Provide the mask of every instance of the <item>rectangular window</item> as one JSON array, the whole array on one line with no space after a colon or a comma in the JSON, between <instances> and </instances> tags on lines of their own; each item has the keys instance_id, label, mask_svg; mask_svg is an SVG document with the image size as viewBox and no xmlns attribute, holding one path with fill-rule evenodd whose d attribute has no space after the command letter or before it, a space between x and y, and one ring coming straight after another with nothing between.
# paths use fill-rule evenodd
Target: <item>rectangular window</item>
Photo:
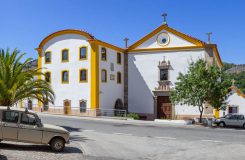
<instances>
[{"instance_id":1,"label":"rectangular window","mask_svg":"<svg viewBox=\"0 0 245 160\"><path fill-rule=\"evenodd\" d=\"M106 83L107 81L107 71L104 69L102 69L101 72L101 79L102 83Z\"/></svg>"},{"instance_id":2,"label":"rectangular window","mask_svg":"<svg viewBox=\"0 0 245 160\"><path fill-rule=\"evenodd\" d=\"M168 80L168 69L160 69L160 81L163 81Z\"/></svg>"},{"instance_id":3,"label":"rectangular window","mask_svg":"<svg viewBox=\"0 0 245 160\"><path fill-rule=\"evenodd\" d=\"M32 125L36 125L36 121L37 123L35 116L33 114L29 114L23 113L21 115L21 123L23 124Z\"/></svg>"},{"instance_id":4,"label":"rectangular window","mask_svg":"<svg viewBox=\"0 0 245 160\"><path fill-rule=\"evenodd\" d=\"M121 72L117 72L117 83L120 84L121 84Z\"/></svg>"},{"instance_id":5,"label":"rectangular window","mask_svg":"<svg viewBox=\"0 0 245 160\"><path fill-rule=\"evenodd\" d=\"M117 64L121 64L121 53L117 53Z\"/></svg>"},{"instance_id":6,"label":"rectangular window","mask_svg":"<svg viewBox=\"0 0 245 160\"><path fill-rule=\"evenodd\" d=\"M19 118L19 112L11 111L6 111L2 112L2 121L5 122L17 123Z\"/></svg>"},{"instance_id":7,"label":"rectangular window","mask_svg":"<svg viewBox=\"0 0 245 160\"><path fill-rule=\"evenodd\" d=\"M51 52L49 51L47 52L45 52L45 63L48 64L46 63L51 63Z\"/></svg>"},{"instance_id":8,"label":"rectangular window","mask_svg":"<svg viewBox=\"0 0 245 160\"><path fill-rule=\"evenodd\" d=\"M87 82L87 69L81 69L79 74L80 76L79 75L80 79L80 82Z\"/></svg>"},{"instance_id":9,"label":"rectangular window","mask_svg":"<svg viewBox=\"0 0 245 160\"><path fill-rule=\"evenodd\" d=\"M85 100L81 100L79 104L80 106L80 113L85 112L86 112L86 101Z\"/></svg>"},{"instance_id":10,"label":"rectangular window","mask_svg":"<svg viewBox=\"0 0 245 160\"><path fill-rule=\"evenodd\" d=\"M62 62L68 62L69 60L69 50L67 49L63 49L62 52Z\"/></svg>"},{"instance_id":11,"label":"rectangular window","mask_svg":"<svg viewBox=\"0 0 245 160\"><path fill-rule=\"evenodd\" d=\"M85 45L84 47L80 47L79 50L79 60L83 60L87 59L87 48Z\"/></svg>"},{"instance_id":12,"label":"rectangular window","mask_svg":"<svg viewBox=\"0 0 245 160\"><path fill-rule=\"evenodd\" d=\"M46 82L51 83L51 73L50 72L46 72L45 74L45 78Z\"/></svg>"},{"instance_id":13,"label":"rectangular window","mask_svg":"<svg viewBox=\"0 0 245 160\"><path fill-rule=\"evenodd\" d=\"M107 61L107 52L106 48L101 48L101 60L103 61Z\"/></svg>"},{"instance_id":14,"label":"rectangular window","mask_svg":"<svg viewBox=\"0 0 245 160\"><path fill-rule=\"evenodd\" d=\"M69 83L69 72L67 71L62 71L61 75L62 77L61 76L62 82L63 83Z\"/></svg>"},{"instance_id":15,"label":"rectangular window","mask_svg":"<svg viewBox=\"0 0 245 160\"><path fill-rule=\"evenodd\" d=\"M232 106L228 107L228 113L238 113L238 107L236 106Z\"/></svg>"}]
</instances>

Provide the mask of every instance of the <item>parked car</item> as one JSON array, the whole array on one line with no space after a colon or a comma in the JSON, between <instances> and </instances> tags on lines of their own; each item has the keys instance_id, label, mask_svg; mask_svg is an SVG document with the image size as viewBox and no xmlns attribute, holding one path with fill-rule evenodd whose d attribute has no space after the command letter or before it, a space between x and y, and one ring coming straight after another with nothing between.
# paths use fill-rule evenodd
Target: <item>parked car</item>
<instances>
[{"instance_id":1,"label":"parked car","mask_svg":"<svg viewBox=\"0 0 245 160\"><path fill-rule=\"evenodd\" d=\"M223 117L221 117L215 120L214 123L221 127L232 126L237 127L241 127L245 128L245 122L244 115L240 114L228 114Z\"/></svg>"},{"instance_id":2,"label":"parked car","mask_svg":"<svg viewBox=\"0 0 245 160\"><path fill-rule=\"evenodd\" d=\"M22 109L13 108L5 107L0 107L0 141L4 140L9 141L14 141L30 143L45 144L49 144L52 150L56 152L64 151L63 150L65 146L65 143L69 143L69 135L70 135L68 131L61 127L53 125L45 124L42 123L41 120L35 112Z\"/></svg>"}]
</instances>

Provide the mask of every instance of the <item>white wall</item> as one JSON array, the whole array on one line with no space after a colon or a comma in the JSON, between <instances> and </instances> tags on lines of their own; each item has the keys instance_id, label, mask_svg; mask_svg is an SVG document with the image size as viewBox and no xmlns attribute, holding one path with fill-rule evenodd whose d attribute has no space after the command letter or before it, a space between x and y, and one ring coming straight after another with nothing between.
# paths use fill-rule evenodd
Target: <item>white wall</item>
<instances>
[{"instance_id":1,"label":"white wall","mask_svg":"<svg viewBox=\"0 0 245 160\"><path fill-rule=\"evenodd\" d=\"M159 48L163 47L158 45L156 40L159 33L163 32L163 31L168 33L169 37L170 37L170 41L168 45L166 46L164 46L164 48L171 47L178 47L189 46L193 46L195 45L187 41L182 38L175 35L169 32L162 30L162 31L152 37L137 47L136 49L149 48Z\"/></svg>"},{"instance_id":2,"label":"white wall","mask_svg":"<svg viewBox=\"0 0 245 160\"><path fill-rule=\"evenodd\" d=\"M124 55L125 54L121 53L122 60L121 58L121 65L119 64L117 64L117 51L107 48L107 61L101 61L101 50L102 46L100 46L99 49L99 71L100 69L99 76L100 96L100 108L107 109L114 109L115 103L117 99L121 99L123 102L124 98ZM106 69L107 71L107 83L102 83L101 80L101 71L102 69ZM119 71L121 72L122 80L121 78L122 83L121 84L117 84L117 72ZM115 76L115 80L110 80L110 74L116 75ZM111 63L114 63L114 71L111 71L111 66L110 68Z\"/></svg>"},{"instance_id":3,"label":"white wall","mask_svg":"<svg viewBox=\"0 0 245 160\"><path fill-rule=\"evenodd\" d=\"M128 58L128 66L129 70L128 81L128 93L129 91L128 100L129 112L144 113L149 113L153 114L154 110L154 106L153 95L152 91L158 86L159 76L159 70L158 66L159 62L163 60L163 56L167 61L169 60L172 68L169 71L169 77L171 82L173 86L177 79L179 72L186 73L190 62L195 61L201 58L204 58L205 52L204 50L195 50L193 51L178 51L180 52L174 51L172 52L168 51L164 52L144 53L129 53ZM197 108L191 107L180 106L176 106L175 111L178 114L198 114L199 112Z\"/></svg>"},{"instance_id":4,"label":"white wall","mask_svg":"<svg viewBox=\"0 0 245 160\"><path fill-rule=\"evenodd\" d=\"M45 64L43 56L42 61L42 67L47 68L42 70L44 71L42 72L51 71L51 84L54 91L56 95L55 106L63 106L63 100L67 99L71 100L71 107L79 107L79 100L83 99L87 101L87 107L90 107L90 77L91 73L90 60L90 44L88 43L86 38L80 35L72 34L66 34L54 38L47 42L43 48L42 55L47 51L52 51L52 60L51 64ZM88 69L88 83L79 83L79 68L84 68ZM84 45L88 46L88 54L87 52L88 59L86 60L79 61L79 47ZM69 70L69 84L61 84L61 70ZM69 51L69 62L63 63L61 61L61 50L68 47Z\"/></svg>"},{"instance_id":5,"label":"white wall","mask_svg":"<svg viewBox=\"0 0 245 160\"><path fill-rule=\"evenodd\" d=\"M243 114L245 115L245 98L244 98L240 96L234 91L232 91L232 95L228 97L230 98L227 99L228 104L227 102L227 106L234 106L238 106L238 113ZM220 111L220 116L223 116L224 113L222 112L225 112L225 114L228 114L228 107L227 108L225 111L221 110Z\"/></svg>"}]
</instances>

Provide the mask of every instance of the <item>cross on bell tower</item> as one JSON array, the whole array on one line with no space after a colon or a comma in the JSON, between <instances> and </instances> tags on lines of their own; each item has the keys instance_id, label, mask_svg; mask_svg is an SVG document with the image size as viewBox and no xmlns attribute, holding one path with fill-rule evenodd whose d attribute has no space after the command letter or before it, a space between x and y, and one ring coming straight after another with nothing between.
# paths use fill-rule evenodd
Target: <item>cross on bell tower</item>
<instances>
[{"instance_id":1,"label":"cross on bell tower","mask_svg":"<svg viewBox=\"0 0 245 160\"><path fill-rule=\"evenodd\" d=\"M211 44L211 36L212 32L208 32L206 33L208 36L208 42L206 43Z\"/></svg>"},{"instance_id":2,"label":"cross on bell tower","mask_svg":"<svg viewBox=\"0 0 245 160\"><path fill-rule=\"evenodd\" d=\"M164 19L164 20L163 24L167 24L166 17L167 17L167 13L163 13L162 15Z\"/></svg>"}]
</instances>

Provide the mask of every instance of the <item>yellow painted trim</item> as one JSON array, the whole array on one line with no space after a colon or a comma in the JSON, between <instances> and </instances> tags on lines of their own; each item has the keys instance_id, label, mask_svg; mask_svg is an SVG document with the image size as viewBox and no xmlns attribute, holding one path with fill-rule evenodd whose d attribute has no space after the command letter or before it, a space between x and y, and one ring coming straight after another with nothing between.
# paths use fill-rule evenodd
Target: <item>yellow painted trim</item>
<instances>
[{"instance_id":1,"label":"yellow painted trim","mask_svg":"<svg viewBox=\"0 0 245 160\"><path fill-rule=\"evenodd\" d=\"M94 37L90 34L86 32L80 30L68 29L67 30L63 30L55 32L49 35L45 38L43 39L39 45L38 49L41 49L42 50L44 45L50 40L58 36L66 34L77 34L83 36L88 39L94 39Z\"/></svg>"},{"instance_id":2,"label":"yellow painted trim","mask_svg":"<svg viewBox=\"0 0 245 160\"><path fill-rule=\"evenodd\" d=\"M104 47L112 49L119 52L123 52L124 54L124 49L121 48L116 46L103 41L99 40L92 39L91 41L91 39L87 41L91 44L92 44L92 43L103 46Z\"/></svg>"},{"instance_id":3,"label":"yellow painted trim","mask_svg":"<svg viewBox=\"0 0 245 160\"><path fill-rule=\"evenodd\" d=\"M103 83L107 83L108 78L107 74L107 70L106 69L102 69L101 72L101 82ZM106 75L106 80L104 82L102 79L102 72L105 71Z\"/></svg>"},{"instance_id":4,"label":"yellow painted trim","mask_svg":"<svg viewBox=\"0 0 245 160\"><path fill-rule=\"evenodd\" d=\"M90 77L91 81L91 109L95 109L99 108L99 49L98 45L93 43L92 45L91 43L91 73Z\"/></svg>"},{"instance_id":5,"label":"yellow painted trim","mask_svg":"<svg viewBox=\"0 0 245 160\"><path fill-rule=\"evenodd\" d=\"M237 95L242 97L245 98L245 94L239 89L235 86L232 86L231 89L234 90L237 94Z\"/></svg>"},{"instance_id":6,"label":"yellow painted trim","mask_svg":"<svg viewBox=\"0 0 245 160\"><path fill-rule=\"evenodd\" d=\"M168 33L166 32L160 32L157 36L156 41L158 45L163 47L168 45L170 42L170 37ZM158 42L158 38L160 35L160 34L164 33L168 36L168 39L167 43L163 44L161 44Z\"/></svg>"},{"instance_id":7,"label":"yellow painted trim","mask_svg":"<svg viewBox=\"0 0 245 160\"><path fill-rule=\"evenodd\" d=\"M157 28L150 33L139 40L135 42L135 43L128 47L129 50L135 49L137 47L155 35L163 30L170 32L190 42L198 46L203 46L203 42L192 37L184 34L173 29L169 27L165 24L163 25L162 25Z\"/></svg>"},{"instance_id":8,"label":"yellow painted trim","mask_svg":"<svg viewBox=\"0 0 245 160\"><path fill-rule=\"evenodd\" d=\"M101 61L106 62L107 62L107 49L105 47L101 47L100 50L100 57ZM106 59L104 61L102 58L102 49L106 49L105 50Z\"/></svg>"},{"instance_id":9,"label":"yellow painted trim","mask_svg":"<svg viewBox=\"0 0 245 160\"><path fill-rule=\"evenodd\" d=\"M51 51L46 51L44 54L44 60L45 64L51 64L52 62L52 52ZM50 62L46 62L46 54L49 52L50 54Z\"/></svg>"},{"instance_id":10,"label":"yellow painted trim","mask_svg":"<svg viewBox=\"0 0 245 160\"><path fill-rule=\"evenodd\" d=\"M61 83L64 84L69 84L69 76L70 78L69 74L69 70L62 70L61 73ZM66 82L67 81L63 81L63 72L68 72L68 81Z\"/></svg>"},{"instance_id":11,"label":"yellow painted trim","mask_svg":"<svg viewBox=\"0 0 245 160\"><path fill-rule=\"evenodd\" d=\"M215 114L215 118L219 118L220 117L219 112L221 111L214 109Z\"/></svg>"},{"instance_id":12,"label":"yellow painted trim","mask_svg":"<svg viewBox=\"0 0 245 160\"><path fill-rule=\"evenodd\" d=\"M119 84L123 83L122 82L122 74L119 70L117 73L117 80L116 78L117 84ZM120 73L120 78L121 82L119 83L118 80L118 73Z\"/></svg>"},{"instance_id":13,"label":"yellow painted trim","mask_svg":"<svg viewBox=\"0 0 245 160\"><path fill-rule=\"evenodd\" d=\"M67 48L65 48L61 50L61 61L62 63L69 62L69 49ZM63 51L66 50L68 51L68 60L63 60Z\"/></svg>"},{"instance_id":14,"label":"yellow painted trim","mask_svg":"<svg viewBox=\"0 0 245 160\"><path fill-rule=\"evenodd\" d=\"M117 57L116 55L117 59L117 60L116 60L118 65L121 65L122 63L122 54L119 52L117 52ZM120 55L120 63L118 62L118 55Z\"/></svg>"},{"instance_id":15,"label":"yellow painted trim","mask_svg":"<svg viewBox=\"0 0 245 160\"><path fill-rule=\"evenodd\" d=\"M42 50L38 49L40 50L36 50L38 51L38 68L40 73L42 72ZM42 103L39 99L38 101L38 109L40 109L42 105ZM39 74L37 78L39 79L37 80L41 80L42 79L42 75L40 74Z\"/></svg>"},{"instance_id":16,"label":"yellow painted trim","mask_svg":"<svg viewBox=\"0 0 245 160\"><path fill-rule=\"evenodd\" d=\"M143 52L141 51L146 52L161 51L178 51L183 50L181 51L185 50L189 50L200 49L204 49L204 46L185 46L183 47L175 47L159 48L152 48L136 49L128 50L128 52Z\"/></svg>"},{"instance_id":17,"label":"yellow painted trim","mask_svg":"<svg viewBox=\"0 0 245 160\"><path fill-rule=\"evenodd\" d=\"M220 66L221 67L223 67L223 64L219 53L216 45L215 45L213 49L215 55L218 63Z\"/></svg>"},{"instance_id":18,"label":"yellow painted trim","mask_svg":"<svg viewBox=\"0 0 245 160\"><path fill-rule=\"evenodd\" d=\"M47 71L43 74L46 76L46 74L49 73L50 75L50 82L47 83L51 84L52 80L51 76L52 78L51 74L52 75L51 72L52 71ZM46 82L46 77L45 78L44 76L44 78Z\"/></svg>"},{"instance_id":19,"label":"yellow painted trim","mask_svg":"<svg viewBox=\"0 0 245 160\"><path fill-rule=\"evenodd\" d=\"M84 45L85 46L80 46L79 49L78 53L80 54L78 56L80 61L83 60L87 60L88 58L88 47ZM86 49L86 58L82 58L80 57L81 53L81 48L82 48L85 47Z\"/></svg>"},{"instance_id":20,"label":"yellow painted trim","mask_svg":"<svg viewBox=\"0 0 245 160\"><path fill-rule=\"evenodd\" d=\"M88 69L84 68L81 68L79 71L79 83L87 83L88 81ZM80 79L81 75L81 71L84 70L86 71L86 80L82 80Z\"/></svg>"}]
</instances>

